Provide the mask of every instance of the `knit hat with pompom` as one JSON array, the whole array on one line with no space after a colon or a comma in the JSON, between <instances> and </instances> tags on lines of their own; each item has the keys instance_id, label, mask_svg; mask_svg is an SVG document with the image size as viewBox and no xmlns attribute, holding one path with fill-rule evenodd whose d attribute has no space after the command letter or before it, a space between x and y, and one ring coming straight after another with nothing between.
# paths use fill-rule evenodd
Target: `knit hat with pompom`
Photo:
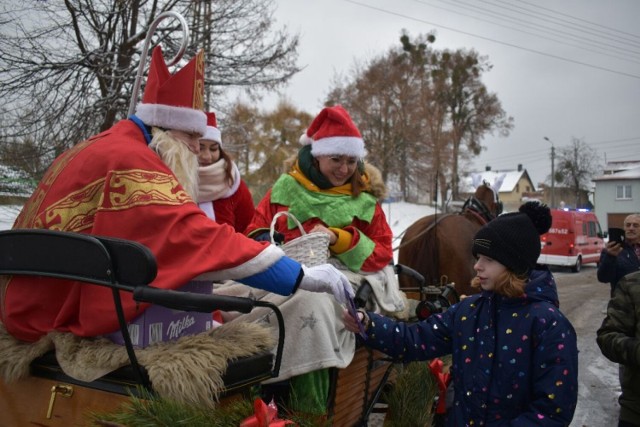
<instances>
[{"instance_id":1,"label":"knit hat with pompom","mask_svg":"<svg viewBox=\"0 0 640 427\"><path fill-rule=\"evenodd\" d=\"M520 207L518 212L503 214L483 226L475 235L472 249L474 256L481 254L491 258L499 262L517 275L525 275L535 268L541 250L540 235L546 233L552 225L552 218L550 210L546 205L537 202L527 202Z\"/></svg>"}]
</instances>

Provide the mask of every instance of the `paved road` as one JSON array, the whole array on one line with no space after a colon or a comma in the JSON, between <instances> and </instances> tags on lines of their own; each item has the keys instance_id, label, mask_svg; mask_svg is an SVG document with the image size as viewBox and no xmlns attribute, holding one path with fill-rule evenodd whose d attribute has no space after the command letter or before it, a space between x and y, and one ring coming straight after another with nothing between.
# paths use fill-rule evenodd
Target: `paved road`
<instances>
[{"instance_id":1,"label":"paved road","mask_svg":"<svg viewBox=\"0 0 640 427\"><path fill-rule=\"evenodd\" d=\"M618 365L605 358L601 353L595 341L596 332L605 316L605 311L609 296L609 285L597 282L595 265L588 265L579 273L568 273L561 270L554 270L558 287L561 311L571 320L578 337L579 361L579 394L577 407L571 427L600 427L617 425L617 419L619 408L617 401L620 391L618 376Z\"/></svg>"},{"instance_id":2,"label":"paved road","mask_svg":"<svg viewBox=\"0 0 640 427\"><path fill-rule=\"evenodd\" d=\"M578 403L574 417L570 427L605 427L617 425L617 419L619 408L617 401L620 391L618 379L618 366L602 356L595 340L596 332L605 316L606 305L609 298L609 286L597 281L595 265L587 265L578 273L572 273L562 269L553 269L557 284L561 309L574 325L578 338L579 360L579 392ZM369 427L382 427L384 415L372 414L369 421Z\"/></svg>"}]
</instances>

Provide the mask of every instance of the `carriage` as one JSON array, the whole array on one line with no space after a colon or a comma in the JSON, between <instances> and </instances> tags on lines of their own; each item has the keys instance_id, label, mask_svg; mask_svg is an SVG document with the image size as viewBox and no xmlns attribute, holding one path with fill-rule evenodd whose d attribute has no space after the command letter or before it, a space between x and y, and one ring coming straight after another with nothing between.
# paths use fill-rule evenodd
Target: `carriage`
<instances>
[{"instance_id":1,"label":"carriage","mask_svg":"<svg viewBox=\"0 0 640 427\"><path fill-rule=\"evenodd\" d=\"M122 310L120 292L130 292L136 302L153 304L181 311L210 313L215 310L248 313L259 307L273 312L278 324L277 351L272 353L269 339L264 335L264 344L242 354L236 352L223 360L222 367L210 377L192 378L196 384L205 381L204 392L197 393L220 405L249 397L253 385L278 377L285 333L284 319L277 306L253 299L205 294L195 295L188 292L161 290L148 285L155 279L156 267L154 255L145 247L135 242L113 238L47 230L18 230L0 232L0 275L34 275L87 282L87 286L103 286L111 289L123 343L118 352L127 362L106 374L88 378L79 378L68 374L68 366L78 362L78 358L61 359L57 343L37 349L27 348L13 342L12 348L18 348L17 356L2 360L4 371L13 370L14 382L0 382L0 425L65 425L78 424L86 413L115 410L133 396L143 399L157 395L187 398L188 403L202 403L202 400L190 400L190 393L180 389L186 386L171 376L171 372L185 365L180 357L168 368L157 365L163 354L135 350ZM392 372L393 362L380 353L359 346L350 365L343 369L333 369L326 419L336 426L365 425ZM432 311L446 308L447 295L439 288L424 288L419 275L411 268L396 265L398 275L410 274L419 282L418 299ZM164 354L198 357L192 353L176 353L177 348L164 348ZM366 303L366 287L361 287L356 300ZM4 334L3 351L7 350L10 337ZM225 337L231 348L238 336ZM140 73L148 46L144 44ZM248 341L263 342L249 333ZM152 28L167 14L163 14L152 24ZM67 343L78 349L78 342ZM257 334L255 330L244 331Z\"/></svg>"},{"instance_id":2,"label":"carriage","mask_svg":"<svg viewBox=\"0 0 640 427\"><path fill-rule=\"evenodd\" d=\"M15 229L0 232L0 275L29 275L78 280L90 286L106 286L112 290L113 298L128 359L127 365L92 381L84 381L65 373L65 364L58 361L54 348L39 348L3 361L6 375L7 364L19 358L22 375L18 381L7 383L0 380L0 425L29 425L57 426L78 424L88 412L106 412L114 410L134 396L143 398L154 395L157 386L167 394L165 381L152 363L139 357L140 351L134 349L126 322L121 314L120 291L131 292L135 301L152 303L179 310L211 313L215 310L249 312L257 307L265 307L274 312L278 320L278 345L274 354L267 346L258 351L228 360L222 374L222 392L217 396L217 404L248 398L251 386L279 375L285 330L284 321L278 307L269 303L246 298L163 290L148 285L155 277L156 267L155 258L148 248L136 242L110 237L93 236L77 233L35 229ZM384 386L392 373L393 363L382 353L359 346L351 363L345 369L333 369L326 419L336 426L366 425ZM397 266L398 274L416 274L412 269ZM356 300L365 301L367 288L363 286ZM9 338L5 334L3 341L7 355ZM176 365L182 364L183 358L175 356ZM179 372L181 366L173 366L171 372ZM193 356L206 358L200 351Z\"/></svg>"},{"instance_id":3,"label":"carriage","mask_svg":"<svg viewBox=\"0 0 640 427\"><path fill-rule=\"evenodd\" d=\"M162 290L147 286L154 280L156 268L155 258L148 248L135 242L114 238L38 229L22 230L0 231L0 275L35 275L84 281L89 286L105 286L111 288L124 343L122 349L129 361L125 366L91 381L79 380L67 374L50 348L20 355L22 374L21 380L9 383L0 382L0 425L68 425L77 423L86 413L115 410L133 396L144 397L156 393L171 380L158 375L155 368L142 363L133 347L128 328L120 309L120 291L131 292L135 301L157 304L179 310L209 313L216 310L248 312L260 307L273 311L278 321L278 345L274 354L268 345L249 354L237 355L227 361L220 378L222 391L214 398L219 404L249 397L252 385L277 377L282 357L282 343L286 332L282 315L277 306L252 299L215 295L196 295L186 292ZM393 362L381 353L359 346L350 365L343 369L332 369L330 397L327 406L326 419L336 426L366 425L393 370ZM418 306L432 313L446 309L449 303L449 287L425 286L423 277L410 267L399 264L394 269L400 278L411 278L418 286ZM367 287L362 285L356 297L361 306L367 301ZM7 350L6 336L2 350ZM4 370L8 362L4 359Z\"/></svg>"},{"instance_id":4,"label":"carriage","mask_svg":"<svg viewBox=\"0 0 640 427\"><path fill-rule=\"evenodd\" d=\"M22 230L0 231L0 275L15 275L19 274L65 278L84 281L90 286L106 286L112 290L116 314L120 312L120 291L131 292L135 300L170 307L174 309L209 313L215 310L246 312L259 308L272 310L278 321L278 343L275 354L268 345L251 353L233 357L228 360L220 377L222 391L213 400L220 404L249 398L252 385L277 377L282 357L282 343L286 332L282 315L277 306L252 299L215 295L196 295L186 292L162 290L147 285L154 280L156 267L154 255L145 247L135 242L114 238L38 229ZM133 347L124 318L119 316L120 329L124 342L122 349L129 361L125 366L91 381L79 380L67 374L51 349L40 349L40 353L21 354L21 380L9 383L0 382L0 425L68 425L77 423L88 412L109 412L130 401L131 395L143 398L155 394L172 379L158 377L156 370L140 361ZM393 371L394 363L382 353L359 346L350 365L343 369L332 369L330 395L327 404L326 420L337 426L366 425ZM399 278L417 283L418 312L424 311L423 317L446 309L457 294L450 285L439 286L425 285L423 276L410 267L399 264L394 267ZM355 299L363 306L367 300L367 287L362 285ZM8 361L6 357L2 362L6 370ZM3 352L7 350L5 337Z\"/></svg>"}]
</instances>

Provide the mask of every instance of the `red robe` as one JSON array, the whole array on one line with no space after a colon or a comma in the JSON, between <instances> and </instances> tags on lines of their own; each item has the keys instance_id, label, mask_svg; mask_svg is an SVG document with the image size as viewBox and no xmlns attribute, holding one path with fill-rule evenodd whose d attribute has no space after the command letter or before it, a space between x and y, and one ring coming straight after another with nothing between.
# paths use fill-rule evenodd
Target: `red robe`
<instances>
[{"instance_id":1,"label":"red robe","mask_svg":"<svg viewBox=\"0 0 640 427\"><path fill-rule=\"evenodd\" d=\"M209 219L188 196L173 174L156 153L147 147L142 131L133 121L123 120L108 130L77 145L57 158L44 177L16 220L13 228L42 228L124 238L142 243L151 249L157 259L158 273L152 285L164 289L176 289L202 273L211 272L208 277L212 279L241 279L261 274L281 261L283 254L280 249L247 238L227 225L220 225ZM110 289L76 282L50 283L54 280L15 276L9 281L4 294L0 293L0 316L9 333L20 340L34 341L51 330L68 331L80 336L96 336L116 331L118 327ZM148 305L135 303L129 293L122 292L126 320L136 318ZM295 287L295 280L288 277L268 289L287 296Z\"/></svg>"}]
</instances>

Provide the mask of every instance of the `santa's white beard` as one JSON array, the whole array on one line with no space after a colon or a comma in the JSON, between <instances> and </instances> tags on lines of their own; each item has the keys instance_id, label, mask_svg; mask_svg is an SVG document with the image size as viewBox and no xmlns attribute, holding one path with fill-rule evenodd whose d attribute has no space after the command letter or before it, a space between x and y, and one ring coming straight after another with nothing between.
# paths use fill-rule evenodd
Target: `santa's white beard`
<instances>
[{"instance_id":1,"label":"santa's white beard","mask_svg":"<svg viewBox=\"0 0 640 427\"><path fill-rule=\"evenodd\" d=\"M165 164L169 167L185 190L190 195L194 201L197 200L198 184L198 159L196 155L190 151L186 145L179 140L171 136L168 132L154 129L152 141L148 146L158 153Z\"/></svg>"}]
</instances>

